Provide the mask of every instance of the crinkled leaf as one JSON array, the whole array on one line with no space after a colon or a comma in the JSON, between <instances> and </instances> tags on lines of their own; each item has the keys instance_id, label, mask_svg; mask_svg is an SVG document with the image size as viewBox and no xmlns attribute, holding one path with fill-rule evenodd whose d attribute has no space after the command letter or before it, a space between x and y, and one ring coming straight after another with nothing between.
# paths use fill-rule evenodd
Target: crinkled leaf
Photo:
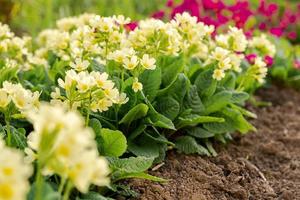
<instances>
[{"instance_id":1,"label":"crinkled leaf","mask_svg":"<svg viewBox=\"0 0 300 200\"><path fill-rule=\"evenodd\" d=\"M196 138L199 138L200 139L214 137L215 135L215 134L211 132L204 129L205 128L197 127L190 127L186 129L187 134Z\"/></svg>"},{"instance_id":2,"label":"crinkled leaf","mask_svg":"<svg viewBox=\"0 0 300 200\"><path fill-rule=\"evenodd\" d=\"M167 180L165 179L150 175L146 173L142 172L137 172L139 173L126 173L119 175L115 179L116 181L119 180L133 178L137 178L149 180L157 182L166 182Z\"/></svg>"},{"instance_id":3,"label":"crinkled leaf","mask_svg":"<svg viewBox=\"0 0 300 200\"><path fill-rule=\"evenodd\" d=\"M157 66L155 70L146 70L140 75L139 80L143 85L143 91L145 95L151 103L153 101L160 87L161 81L161 70L159 66Z\"/></svg>"},{"instance_id":4,"label":"crinkled leaf","mask_svg":"<svg viewBox=\"0 0 300 200\"><path fill-rule=\"evenodd\" d=\"M111 198L103 196L100 194L96 192L91 191L86 194L83 194L81 198L77 198L77 200L114 200Z\"/></svg>"},{"instance_id":5,"label":"crinkled leaf","mask_svg":"<svg viewBox=\"0 0 300 200\"><path fill-rule=\"evenodd\" d=\"M136 173L143 172L147 170L151 167L154 160L154 158L152 157L144 157L140 156L138 157L121 158L117 158L111 157L107 158L110 164L110 168L114 171L130 173Z\"/></svg>"},{"instance_id":6,"label":"crinkled leaf","mask_svg":"<svg viewBox=\"0 0 300 200\"><path fill-rule=\"evenodd\" d=\"M190 114L183 117L179 117L178 121L176 125L177 130L178 129L188 126L195 126L201 123L219 122L224 122L224 120L223 118L208 116L202 116L195 114Z\"/></svg>"},{"instance_id":7,"label":"crinkled leaf","mask_svg":"<svg viewBox=\"0 0 300 200\"><path fill-rule=\"evenodd\" d=\"M189 136L182 136L178 138L177 138L175 142L175 146L178 151L178 152L188 154L192 154L196 153L202 155L207 155L209 156L210 154L206 148L199 144L197 142L193 137Z\"/></svg>"},{"instance_id":8,"label":"crinkled leaf","mask_svg":"<svg viewBox=\"0 0 300 200\"><path fill-rule=\"evenodd\" d=\"M233 91L232 93L231 102L234 103L241 104L245 102L249 97L249 94L245 92L241 92Z\"/></svg>"},{"instance_id":9,"label":"crinkled leaf","mask_svg":"<svg viewBox=\"0 0 300 200\"><path fill-rule=\"evenodd\" d=\"M205 109L205 108L198 94L197 90L197 86L193 85L194 86L191 86L189 91L187 93L184 100L183 105L185 109L191 109L192 111L192 113L201 114Z\"/></svg>"},{"instance_id":10,"label":"crinkled leaf","mask_svg":"<svg viewBox=\"0 0 300 200\"><path fill-rule=\"evenodd\" d=\"M219 111L229 104L231 101L232 96L231 92L226 91L222 91L215 94L210 98L207 98L204 102L205 109L205 113L206 115L212 113Z\"/></svg>"},{"instance_id":11,"label":"crinkled leaf","mask_svg":"<svg viewBox=\"0 0 300 200\"><path fill-rule=\"evenodd\" d=\"M158 96L168 96L173 97L181 106L184 96L186 95L188 86L188 79L184 74L180 73L177 78L175 82L174 82L167 88L159 91Z\"/></svg>"},{"instance_id":12,"label":"crinkled leaf","mask_svg":"<svg viewBox=\"0 0 300 200\"><path fill-rule=\"evenodd\" d=\"M199 93L200 97L209 97L214 94L215 91L217 86L217 82L214 78L213 80L213 73L214 69L210 68L211 69L208 69L199 74L197 78L196 79L194 84L196 85L198 90L198 95Z\"/></svg>"},{"instance_id":13,"label":"crinkled leaf","mask_svg":"<svg viewBox=\"0 0 300 200\"><path fill-rule=\"evenodd\" d=\"M179 73L183 71L184 67L183 57L181 56L177 57L165 57L160 60L158 64L161 67L162 71L162 82L164 86L165 87L166 87L172 83L177 77Z\"/></svg>"},{"instance_id":14,"label":"crinkled leaf","mask_svg":"<svg viewBox=\"0 0 300 200\"><path fill-rule=\"evenodd\" d=\"M42 185L42 192L41 190L42 198L44 200L60 200L61 198L60 194L53 189L49 183L45 182ZM36 190L36 184L34 183L31 187L31 188L27 196L27 200L35 200Z\"/></svg>"},{"instance_id":15,"label":"crinkled leaf","mask_svg":"<svg viewBox=\"0 0 300 200\"><path fill-rule=\"evenodd\" d=\"M165 97L161 97L157 99L156 109L157 111L171 120L174 120L177 116L178 115L180 110L180 106L178 102L173 98L169 96Z\"/></svg>"},{"instance_id":16,"label":"crinkled leaf","mask_svg":"<svg viewBox=\"0 0 300 200\"><path fill-rule=\"evenodd\" d=\"M154 110L151 110L151 112L149 116L149 120L148 120L150 124L154 125L154 126L168 129L175 130L175 127L173 123L170 119L159 113Z\"/></svg>"},{"instance_id":17,"label":"crinkled leaf","mask_svg":"<svg viewBox=\"0 0 300 200\"><path fill-rule=\"evenodd\" d=\"M98 145L101 155L107 156L118 157L120 156L126 151L127 147L127 143L126 138L121 131L116 130L112 130L104 128L102 130L101 128L100 136L98 140Z\"/></svg>"},{"instance_id":18,"label":"crinkled leaf","mask_svg":"<svg viewBox=\"0 0 300 200\"><path fill-rule=\"evenodd\" d=\"M102 126L99 120L95 118L92 118L91 120L90 118L89 125L93 130L94 131L96 136L100 135L101 130Z\"/></svg>"},{"instance_id":19,"label":"crinkled leaf","mask_svg":"<svg viewBox=\"0 0 300 200\"><path fill-rule=\"evenodd\" d=\"M123 117L119 123L120 124L129 124L127 125L131 124L131 122L139 119L146 116L148 111L148 106L145 104L141 103L139 104L134 107Z\"/></svg>"}]
</instances>

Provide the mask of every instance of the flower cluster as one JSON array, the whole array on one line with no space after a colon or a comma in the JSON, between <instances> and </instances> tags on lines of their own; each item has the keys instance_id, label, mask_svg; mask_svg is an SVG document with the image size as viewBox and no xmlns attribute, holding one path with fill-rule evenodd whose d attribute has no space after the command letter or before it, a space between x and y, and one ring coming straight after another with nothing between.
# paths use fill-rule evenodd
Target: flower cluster
<instances>
[{"instance_id":1,"label":"flower cluster","mask_svg":"<svg viewBox=\"0 0 300 200\"><path fill-rule=\"evenodd\" d=\"M275 45L270 42L265 34L261 34L260 36L253 37L249 42L249 46L258 50L261 54L271 56L269 57L273 57L275 55L276 51Z\"/></svg>"},{"instance_id":2,"label":"flower cluster","mask_svg":"<svg viewBox=\"0 0 300 200\"><path fill-rule=\"evenodd\" d=\"M184 14L176 14L174 18L171 22L171 23L177 30L181 36L182 39L181 44L183 53L185 53L187 57L188 56L194 57L207 58L208 50L208 42L211 35L214 30L214 26L208 26L198 22L196 17L192 17L191 15L187 13L182 13Z\"/></svg>"},{"instance_id":3,"label":"flower cluster","mask_svg":"<svg viewBox=\"0 0 300 200\"><path fill-rule=\"evenodd\" d=\"M109 181L108 175L109 171L108 164L106 160L98 155L97 145L92 131L84 126L84 121L78 114L72 111L66 112L62 107L52 106L46 104L42 104L38 112L30 112L28 115L29 120L33 123L34 131L28 135L28 143L29 149L25 150L29 153L30 160L37 159L38 166L42 171L43 174L48 175L56 174L60 175L63 181L69 181L81 192L87 192L90 184L94 184L100 186L108 185Z\"/></svg>"},{"instance_id":4,"label":"flower cluster","mask_svg":"<svg viewBox=\"0 0 300 200\"><path fill-rule=\"evenodd\" d=\"M15 107L20 111L23 112L34 109L35 110L38 108L39 104L39 98L40 94L38 91L34 92L31 91L26 89L20 84L19 83L15 84L6 81L3 83L3 87L0 90L0 107L2 110L6 110L6 109L11 102L12 102Z\"/></svg>"},{"instance_id":5,"label":"flower cluster","mask_svg":"<svg viewBox=\"0 0 300 200\"><path fill-rule=\"evenodd\" d=\"M29 165L24 162L24 157L20 151L18 150L5 147L4 143L0 137L0 200L21 200L25 199L30 187L28 179L32 174L33 168Z\"/></svg>"},{"instance_id":6,"label":"flower cluster","mask_svg":"<svg viewBox=\"0 0 300 200\"><path fill-rule=\"evenodd\" d=\"M75 109L78 107L90 109L95 112L97 111L101 112L106 111L114 104L125 104L128 100L125 93L120 93L113 82L108 79L108 74L94 71L90 73L86 71L84 71L77 73L73 69L66 72L65 80L58 79L59 88L57 87L54 92L51 93L51 97L53 98L52 103L57 104L62 104L71 109ZM61 94L60 88L63 89L63 94Z\"/></svg>"},{"instance_id":7,"label":"flower cluster","mask_svg":"<svg viewBox=\"0 0 300 200\"><path fill-rule=\"evenodd\" d=\"M266 66L268 65L263 61L261 57L257 57L255 60L254 65L251 66L248 70L248 74L249 74L256 80L260 83L262 83L264 82L264 78L265 78L267 74L267 70L268 71Z\"/></svg>"},{"instance_id":8,"label":"flower cluster","mask_svg":"<svg viewBox=\"0 0 300 200\"><path fill-rule=\"evenodd\" d=\"M46 64L46 60L42 58L40 58L37 54L32 52L31 49L31 38L29 37L22 37L22 38L15 36L13 32L11 32L8 26L4 24L0 23L0 59L1 57L0 65L0 69L5 68L11 68L9 69L15 68L18 70L28 70L32 68L36 65L44 65Z\"/></svg>"},{"instance_id":9,"label":"flower cluster","mask_svg":"<svg viewBox=\"0 0 300 200\"><path fill-rule=\"evenodd\" d=\"M218 29L223 29L226 25L233 24L237 27L243 29L248 32L246 33L251 35L254 30L257 29L270 32L272 34L279 37L284 36L292 40L299 38L297 34L297 27L299 27L300 15L299 13L300 5L287 4L284 8L280 8L278 4L264 0L259 0L259 5L255 7L249 0L240 1L236 1L229 3L223 0L184 0L179 4L175 4L174 0L168 0L167 6L171 11L161 10L153 14L153 17L161 19L161 18L165 17L166 13L171 13L170 17L173 18L178 13L189 12L193 16L197 17L197 20L201 21L209 25L214 25Z\"/></svg>"}]
</instances>

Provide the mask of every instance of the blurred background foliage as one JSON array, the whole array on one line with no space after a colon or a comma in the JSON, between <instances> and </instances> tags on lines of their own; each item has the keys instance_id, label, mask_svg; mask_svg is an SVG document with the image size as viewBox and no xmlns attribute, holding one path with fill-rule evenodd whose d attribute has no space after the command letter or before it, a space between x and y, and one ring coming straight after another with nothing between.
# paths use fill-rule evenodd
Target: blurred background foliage
<instances>
[{"instance_id":1,"label":"blurred background foliage","mask_svg":"<svg viewBox=\"0 0 300 200\"><path fill-rule=\"evenodd\" d=\"M35 36L41 29L53 27L57 19L64 17L78 15L85 12L95 13L106 16L121 14L125 15L135 20L143 18L144 16L148 16L166 4L166 0L0 0L0 22L9 23L12 29L18 33L25 32Z\"/></svg>"}]
</instances>

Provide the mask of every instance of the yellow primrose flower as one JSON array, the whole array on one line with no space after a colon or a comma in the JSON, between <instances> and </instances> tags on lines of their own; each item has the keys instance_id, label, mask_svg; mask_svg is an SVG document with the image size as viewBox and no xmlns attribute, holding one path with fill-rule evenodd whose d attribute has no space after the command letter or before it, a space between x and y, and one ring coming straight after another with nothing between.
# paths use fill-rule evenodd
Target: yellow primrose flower
<instances>
[{"instance_id":1,"label":"yellow primrose flower","mask_svg":"<svg viewBox=\"0 0 300 200\"><path fill-rule=\"evenodd\" d=\"M124 61L124 66L123 64L124 68L125 68L129 70L132 70L137 67L138 63L139 63L138 58L137 56L132 56L129 60L129 58L126 58Z\"/></svg>"},{"instance_id":2,"label":"yellow primrose flower","mask_svg":"<svg viewBox=\"0 0 300 200\"><path fill-rule=\"evenodd\" d=\"M90 65L89 61L80 59L81 58L77 58L76 57L75 62L71 62L70 65L70 67L76 70L77 71L81 71L86 70L89 66Z\"/></svg>"},{"instance_id":3,"label":"yellow primrose flower","mask_svg":"<svg viewBox=\"0 0 300 200\"><path fill-rule=\"evenodd\" d=\"M90 185L93 184L100 186L104 186L109 184L109 180L108 176L110 172L107 161L102 157L99 156L94 134L90 128L85 127L84 120L77 112L71 111L67 111L61 107L55 106L51 106L48 104L42 104L38 112L28 112L28 119L33 123L34 131L29 134L28 139L28 146L31 150L26 150L31 156L33 155L41 163L42 169L44 175L50 175L57 174L71 182L80 192L86 193Z\"/></svg>"},{"instance_id":4,"label":"yellow primrose flower","mask_svg":"<svg viewBox=\"0 0 300 200\"><path fill-rule=\"evenodd\" d=\"M227 50L221 47L216 47L214 51L212 52L211 57L216 60L219 61L223 60L230 52Z\"/></svg>"},{"instance_id":5,"label":"yellow primrose flower","mask_svg":"<svg viewBox=\"0 0 300 200\"><path fill-rule=\"evenodd\" d=\"M10 103L11 99L9 95L8 96L7 92L2 89L0 89L0 107L3 108L4 108Z\"/></svg>"},{"instance_id":6,"label":"yellow primrose flower","mask_svg":"<svg viewBox=\"0 0 300 200\"><path fill-rule=\"evenodd\" d=\"M213 78L219 81L225 77L225 74L223 70L221 69L215 69L213 74Z\"/></svg>"},{"instance_id":7,"label":"yellow primrose flower","mask_svg":"<svg viewBox=\"0 0 300 200\"><path fill-rule=\"evenodd\" d=\"M135 92L142 91L143 87L142 83L139 82L137 78L135 78L133 84L132 83L132 88L134 91Z\"/></svg>"},{"instance_id":8,"label":"yellow primrose flower","mask_svg":"<svg viewBox=\"0 0 300 200\"><path fill-rule=\"evenodd\" d=\"M156 61L155 59L150 57L148 54L144 54L140 62L141 62L141 64L145 69L154 70L156 67L155 63Z\"/></svg>"},{"instance_id":9,"label":"yellow primrose flower","mask_svg":"<svg viewBox=\"0 0 300 200\"><path fill-rule=\"evenodd\" d=\"M224 59L219 61L218 66L218 67L224 71L225 71L231 68L232 67L231 64L231 59L228 57Z\"/></svg>"},{"instance_id":10,"label":"yellow primrose flower","mask_svg":"<svg viewBox=\"0 0 300 200\"><path fill-rule=\"evenodd\" d=\"M24 163L24 157L20 151L18 150L5 147L4 143L0 137L0 200L25 200L28 192L30 188L29 182L28 180L32 174L33 170L31 165Z\"/></svg>"}]
</instances>

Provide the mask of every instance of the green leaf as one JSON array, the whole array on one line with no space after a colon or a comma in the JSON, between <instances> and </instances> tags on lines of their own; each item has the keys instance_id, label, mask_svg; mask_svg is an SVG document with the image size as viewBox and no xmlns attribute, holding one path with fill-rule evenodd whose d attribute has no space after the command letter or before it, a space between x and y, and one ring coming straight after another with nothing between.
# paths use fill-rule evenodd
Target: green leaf
<instances>
[{"instance_id":1,"label":"green leaf","mask_svg":"<svg viewBox=\"0 0 300 200\"><path fill-rule=\"evenodd\" d=\"M226 73L225 79L224 77L221 81L221 85L226 88L229 89L234 89L236 84L236 75L232 72L228 72L230 73Z\"/></svg>"},{"instance_id":2,"label":"green leaf","mask_svg":"<svg viewBox=\"0 0 300 200\"><path fill-rule=\"evenodd\" d=\"M0 85L2 85L4 81L8 81L12 79L17 76L18 68L19 67L5 67L1 69L0 70L0 75L1 73L0 80Z\"/></svg>"},{"instance_id":3,"label":"green leaf","mask_svg":"<svg viewBox=\"0 0 300 200\"><path fill-rule=\"evenodd\" d=\"M150 115L148 119L149 123L157 127L165 128L167 129L176 130L174 125L172 121L170 119L159 113L154 110L151 110L151 111Z\"/></svg>"},{"instance_id":4,"label":"green leaf","mask_svg":"<svg viewBox=\"0 0 300 200\"><path fill-rule=\"evenodd\" d=\"M226 109L224 109L223 112L226 116L230 117L233 122L235 129L236 129L243 134L248 132L249 131L256 131L255 127L248 122L239 111L234 109L228 108Z\"/></svg>"},{"instance_id":5,"label":"green leaf","mask_svg":"<svg viewBox=\"0 0 300 200\"><path fill-rule=\"evenodd\" d=\"M23 128L21 128L17 129L11 126L10 129L11 127L12 138L12 142L13 146L21 149L25 149L27 146L26 130Z\"/></svg>"},{"instance_id":6,"label":"green leaf","mask_svg":"<svg viewBox=\"0 0 300 200\"><path fill-rule=\"evenodd\" d=\"M172 83L169 87L159 91L158 96L168 96L172 97L181 105L183 101L185 94L186 96L187 90L189 83L188 79L184 74L180 73L177 78L175 82Z\"/></svg>"},{"instance_id":7,"label":"green leaf","mask_svg":"<svg viewBox=\"0 0 300 200\"><path fill-rule=\"evenodd\" d=\"M224 122L224 119L222 118L207 116L200 116L196 114L191 114L183 117L179 117L178 122L176 125L176 128L179 129L183 127L190 126L195 126L201 123L219 122Z\"/></svg>"},{"instance_id":8,"label":"green leaf","mask_svg":"<svg viewBox=\"0 0 300 200\"><path fill-rule=\"evenodd\" d=\"M163 79L162 80L162 84L166 87L172 83L177 77L179 73L183 71L184 67L183 57L181 56L177 57L164 57L158 64L158 66L160 66L162 71L162 75Z\"/></svg>"},{"instance_id":9,"label":"green leaf","mask_svg":"<svg viewBox=\"0 0 300 200\"><path fill-rule=\"evenodd\" d=\"M141 124L129 135L128 140L128 141L132 141L133 140L141 134L143 133L147 126L145 124Z\"/></svg>"},{"instance_id":10,"label":"green leaf","mask_svg":"<svg viewBox=\"0 0 300 200\"><path fill-rule=\"evenodd\" d=\"M134 107L123 117L119 123L120 124L126 124L130 125L132 121L134 121L143 117L147 115L148 110L148 106L145 104L141 103L139 104Z\"/></svg>"},{"instance_id":11,"label":"green leaf","mask_svg":"<svg viewBox=\"0 0 300 200\"><path fill-rule=\"evenodd\" d=\"M200 155L207 155L209 156L210 154L206 148L198 144L197 142L193 137L189 136L182 136L178 138L177 138L175 142L176 147L178 151L178 152L188 154L192 154L196 153Z\"/></svg>"},{"instance_id":12,"label":"green leaf","mask_svg":"<svg viewBox=\"0 0 300 200\"><path fill-rule=\"evenodd\" d=\"M213 147L210 141L206 141L205 143L208 150L211 154L211 155L215 157L216 155L217 157L217 153Z\"/></svg>"},{"instance_id":13,"label":"green leaf","mask_svg":"<svg viewBox=\"0 0 300 200\"><path fill-rule=\"evenodd\" d=\"M123 133L117 130L112 130L104 128L102 130L101 128L100 136L98 140L99 152L100 150L101 155L107 156L118 157L120 156L126 151L127 147L127 143L126 138L123 134Z\"/></svg>"},{"instance_id":14,"label":"green leaf","mask_svg":"<svg viewBox=\"0 0 300 200\"><path fill-rule=\"evenodd\" d=\"M236 130L242 133L245 133L252 130L254 131L256 130L243 116L238 110L229 108L224 108L221 113L217 113L218 118L219 117L223 117L226 121L222 123L208 123L203 125L205 129L214 133L228 133L236 131Z\"/></svg>"},{"instance_id":15,"label":"green leaf","mask_svg":"<svg viewBox=\"0 0 300 200\"><path fill-rule=\"evenodd\" d=\"M214 69L210 68L211 69L208 69L199 74L196 79L194 84L196 85L198 90L198 95L199 93L200 97L209 97L214 94L215 91L217 86L217 82L213 77L212 78Z\"/></svg>"},{"instance_id":16,"label":"green leaf","mask_svg":"<svg viewBox=\"0 0 300 200\"><path fill-rule=\"evenodd\" d=\"M91 191L86 194L83 194L81 198L77 198L77 200L114 200L114 199L107 197L105 197L98 193Z\"/></svg>"},{"instance_id":17,"label":"green leaf","mask_svg":"<svg viewBox=\"0 0 300 200\"><path fill-rule=\"evenodd\" d=\"M58 192L54 191L50 184L46 182L45 181L42 185L42 192L41 190L42 195L42 199L45 200L60 200L61 198L60 194ZM30 200L35 200L36 184L35 182L31 187L31 188L27 196L27 199Z\"/></svg>"},{"instance_id":18,"label":"green leaf","mask_svg":"<svg viewBox=\"0 0 300 200\"><path fill-rule=\"evenodd\" d=\"M142 135L134 140L134 141L129 142L128 146L128 150L135 155L138 156L152 157L155 158L159 156L159 150L161 145L156 141L155 141L151 138L148 137L143 134L144 135Z\"/></svg>"},{"instance_id":19,"label":"green leaf","mask_svg":"<svg viewBox=\"0 0 300 200\"><path fill-rule=\"evenodd\" d=\"M212 113L219 111L226 106L231 102L232 95L231 92L226 91L222 91L215 94L210 98L207 98L204 102L205 108L205 113L206 115Z\"/></svg>"},{"instance_id":20,"label":"green leaf","mask_svg":"<svg viewBox=\"0 0 300 200\"><path fill-rule=\"evenodd\" d=\"M192 113L199 114L201 114L205 109L205 108L198 94L197 90L197 86L193 85L194 86L191 86L189 91L187 93L183 102L183 107L186 109L191 109L192 111Z\"/></svg>"},{"instance_id":21,"label":"green leaf","mask_svg":"<svg viewBox=\"0 0 300 200\"><path fill-rule=\"evenodd\" d=\"M173 98L169 96L165 97L161 97L156 100L157 101L156 108L157 111L171 120L174 120L177 116L178 115L180 110L180 106L178 102Z\"/></svg>"},{"instance_id":22,"label":"green leaf","mask_svg":"<svg viewBox=\"0 0 300 200\"><path fill-rule=\"evenodd\" d=\"M117 158L111 157L107 158L110 164L110 168L114 171L130 173L134 173L143 172L147 170L151 167L154 160L154 158L150 157L144 157L140 156L138 157L121 158Z\"/></svg>"},{"instance_id":23,"label":"green leaf","mask_svg":"<svg viewBox=\"0 0 300 200\"><path fill-rule=\"evenodd\" d=\"M214 137L215 135L215 134L204 129L200 127L191 127L186 129L187 134L196 138L199 138L200 139Z\"/></svg>"},{"instance_id":24,"label":"green leaf","mask_svg":"<svg viewBox=\"0 0 300 200\"><path fill-rule=\"evenodd\" d=\"M232 93L231 102L234 103L241 104L245 102L249 97L249 94L245 92L241 92L233 91Z\"/></svg>"},{"instance_id":25,"label":"green leaf","mask_svg":"<svg viewBox=\"0 0 300 200\"><path fill-rule=\"evenodd\" d=\"M94 131L96 136L100 135L101 130L102 126L99 120L95 118L93 118L89 120L89 125Z\"/></svg>"},{"instance_id":26,"label":"green leaf","mask_svg":"<svg viewBox=\"0 0 300 200\"><path fill-rule=\"evenodd\" d=\"M143 85L143 91L148 100L151 102L154 100L160 87L161 81L161 70L159 66L157 66L155 70L146 70L140 75L139 80Z\"/></svg>"},{"instance_id":27,"label":"green leaf","mask_svg":"<svg viewBox=\"0 0 300 200\"><path fill-rule=\"evenodd\" d=\"M122 180L122 179L137 178L144 179L157 182L167 182L167 180L165 179L150 175L146 173L142 172L137 172L139 173L128 173L120 175L115 179L115 181Z\"/></svg>"}]
</instances>

